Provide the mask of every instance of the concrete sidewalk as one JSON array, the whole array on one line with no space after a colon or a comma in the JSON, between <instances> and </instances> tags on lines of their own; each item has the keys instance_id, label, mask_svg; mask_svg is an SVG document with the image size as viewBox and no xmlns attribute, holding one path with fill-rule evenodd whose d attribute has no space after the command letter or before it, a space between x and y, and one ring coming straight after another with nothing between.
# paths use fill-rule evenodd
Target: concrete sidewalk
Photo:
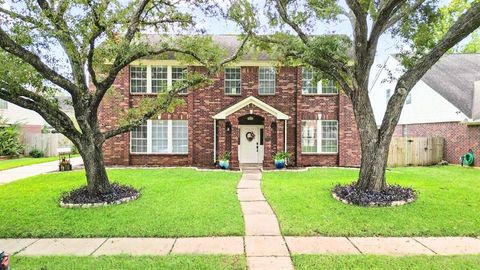
<instances>
[{"instance_id":1,"label":"concrete sidewalk","mask_svg":"<svg viewBox=\"0 0 480 270\"><path fill-rule=\"evenodd\" d=\"M19 167L11 169L0 171L0 185L5 184L25 178L41 174L58 171L58 167L59 163L58 161L49 162L31 165ZM77 157L71 159L72 166L74 167L82 165L83 161L81 157Z\"/></svg>"},{"instance_id":2,"label":"concrete sidewalk","mask_svg":"<svg viewBox=\"0 0 480 270\"><path fill-rule=\"evenodd\" d=\"M289 254L315 254L348 255L370 254L395 256L418 255L457 255L480 254L480 239L472 237L351 237L285 237L283 242L283 236L232 236L228 237L165 238L59 238L37 239L0 239L0 249L10 254L26 256L70 255L80 256L117 255L123 254L136 255L200 254L246 254L251 269L256 269L255 264L268 264L277 270L283 262L284 268L289 266Z\"/></svg>"}]
</instances>

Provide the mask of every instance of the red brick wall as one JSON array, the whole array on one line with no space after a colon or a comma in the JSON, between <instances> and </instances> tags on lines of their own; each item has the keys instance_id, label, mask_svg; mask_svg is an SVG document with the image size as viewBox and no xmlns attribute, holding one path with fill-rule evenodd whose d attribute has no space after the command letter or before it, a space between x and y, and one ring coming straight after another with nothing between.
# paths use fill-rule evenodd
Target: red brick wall
<instances>
[{"instance_id":1,"label":"red brick wall","mask_svg":"<svg viewBox=\"0 0 480 270\"><path fill-rule=\"evenodd\" d=\"M466 153L469 149L473 149L475 154L475 166L480 166L480 126L470 126L457 122L445 122L441 123L436 123L414 124L407 125L407 136L430 137L442 137L445 139L444 148L444 159L450 163L459 164L459 158ZM402 136L402 130L404 125L398 125L393 136Z\"/></svg>"},{"instance_id":2,"label":"red brick wall","mask_svg":"<svg viewBox=\"0 0 480 270\"><path fill-rule=\"evenodd\" d=\"M361 160L361 150L360 139L356 125L355 118L351 101L349 99L346 95L340 95L339 112L339 166L346 167L355 167L360 166Z\"/></svg>"},{"instance_id":3,"label":"red brick wall","mask_svg":"<svg viewBox=\"0 0 480 270\"><path fill-rule=\"evenodd\" d=\"M129 134L125 133L109 140L105 143L104 150L106 163L112 165L157 165L161 166L182 165L191 165L203 167L213 166L213 115L252 95L289 116L287 131L287 144L288 150L292 155L291 163L298 166L310 166L314 165L327 166L355 166L359 164L359 152L357 135L351 105L344 95L331 95L305 96L301 94L301 69L293 67L281 67L278 71L276 78L276 95L258 95L258 67L242 67L241 71L242 81L241 95L231 96L224 94L224 74L220 72L212 77L212 84L197 89L182 97L185 101L185 105L177 107L173 113L162 115L162 119L187 119L189 123L189 153L185 155L142 155L129 153ZM317 114L322 114L322 120L339 120L339 154L301 154L301 119L317 119ZM99 118L104 129L111 128L117 126L122 113L131 106L135 106L144 95L137 95L129 94L129 73L127 68L120 73L115 82L116 91L120 94L115 98L107 99L103 102L99 112ZM221 154L229 149L236 155L238 140L234 128L229 135L225 131L225 121L235 122L234 118L248 113L248 110L240 110L226 120L217 121L218 137L217 154ZM265 166L273 164L271 157L273 150L283 150L284 146L283 137L278 135L284 132L284 122L268 115L268 124L277 122L277 134L269 134L272 139L269 145L265 145ZM206 72L203 67L189 67L198 72ZM265 120L265 132L269 132L270 128Z\"/></svg>"}]
</instances>

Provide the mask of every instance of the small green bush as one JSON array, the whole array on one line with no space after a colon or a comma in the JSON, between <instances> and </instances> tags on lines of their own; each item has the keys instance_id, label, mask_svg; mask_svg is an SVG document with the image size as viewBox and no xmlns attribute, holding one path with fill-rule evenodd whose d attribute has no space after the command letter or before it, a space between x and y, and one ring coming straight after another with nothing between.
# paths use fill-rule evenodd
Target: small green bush
<instances>
[{"instance_id":1,"label":"small green bush","mask_svg":"<svg viewBox=\"0 0 480 270\"><path fill-rule=\"evenodd\" d=\"M20 132L18 124L13 124L9 125L5 123L1 118L0 120L0 156L5 156L14 157L18 156L22 153L24 149L24 145L21 144L20 139Z\"/></svg>"},{"instance_id":2,"label":"small green bush","mask_svg":"<svg viewBox=\"0 0 480 270\"><path fill-rule=\"evenodd\" d=\"M231 152L225 152L225 153L220 155L219 158L219 160L224 161L229 161L231 158Z\"/></svg>"},{"instance_id":3,"label":"small green bush","mask_svg":"<svg viewBox=\"0 0 480 270\"><path fill-rule=\"evenodd\" d=\"M35 158L39 158L44 157L44 153L38 149L34 148L36 149L31 150L29 154L30 157Z\"/></svg>"},{"instance_id":4,"label":"small green bush","mask_svg":"<svg viewBox=\"0 0 480 270\"><path fill-rule=\"evenodd\" d=\"M282 151L275 153L273 157L274 160L283 160L288 161L290 159L291 155L290 153Z\"/></svg>"}]
</instances>

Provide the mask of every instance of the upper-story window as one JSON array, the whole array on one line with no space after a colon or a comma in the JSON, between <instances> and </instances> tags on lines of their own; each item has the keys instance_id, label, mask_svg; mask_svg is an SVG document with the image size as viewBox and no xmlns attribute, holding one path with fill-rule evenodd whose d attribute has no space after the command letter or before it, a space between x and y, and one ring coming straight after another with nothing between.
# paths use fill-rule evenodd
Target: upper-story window
<instances>
[{"instance_id":1,"label":"upper-story window","mask_svg":"<svg viewBox=\"0 0 480 270\"><path fill-rule=\"evenodd\" d=\"M313 73L312 69L306 68L302 68L302 94L306 95L327 94L338 94L338 89L334 81L326 79L318 81L317 83L314 83Z\"/></svg>"},{"instance_id":2,"label":"upper-story window","mask_svg":"<svg viewBox=\"0 0 480 270\"><path fill-rule=\"evenodd\" d=\"M4 100L0 99L0 109L8 109L8 102Z\"/></svg>"},{"instance_id":3,"label":"upper-story window","mask_svg":"<svg viewBox=\"0 0 480 270\"><path fill-rule=\"evenodd\" d=\"M273 67L260 67L258 77L259 75L259 94L262 95L271 95L275 94L275 68Z\"/></svg>"},{"instance_id":4,"label":"upper-story window","mask_svg":"<svg viewBox=\"0 0 480 270\"><path fill-rule=\"evenodd\" d=\"M151 85L152 93L162 93L167 91L168 89L168 67L164 66L152 66L151 69Z\"/></svg>"},{"instance_id":5,"label":"upper-story window","mask_svg":"<svg viewBox=\"0 0 480 270\"><path fill-rule=\"evenodd\" d=\"M182 82L186 79L187 67L159 66L152 66L149 65L145 66L130 66L130 93L164 93L182 85L178 82ZM187 88L177 92L183 94L187 93Z\"/></svg>"},{"instance_id":6,"label":"upper-story window","mask_svg":"<svg viewBox=\"0 0 480 270\"><path fill-rule=\"evenodd\" d=\"M147 67L145 66L131 66L130 69L130 91L133 93L147 93Z\"/></svg>"},{"instance_id":7,"label":"upper-story window","mask_svg":"<svg viewBox=\"0 0 480 270\"><path fill-rule=\"evenodd\" d=\"M181 84L185 81L187 72L187 68L185 67L172 67L172 85L174 88L184 86ZM184 90L179 90L178 93L182 93L183 94L187 93L187 89L182 89Z\"/></svg>"},{"instance_id":8,"label":"upper-story window","mask_svg":"<svg viewBox=\"0 0 480 270\"><path fill-rule=\"evenodd\" d=\"M229 67L224 69L224 90L225 94L230 95L240 95L241 93L241 68L239 67Z\"/></svg>"}]
</instances>

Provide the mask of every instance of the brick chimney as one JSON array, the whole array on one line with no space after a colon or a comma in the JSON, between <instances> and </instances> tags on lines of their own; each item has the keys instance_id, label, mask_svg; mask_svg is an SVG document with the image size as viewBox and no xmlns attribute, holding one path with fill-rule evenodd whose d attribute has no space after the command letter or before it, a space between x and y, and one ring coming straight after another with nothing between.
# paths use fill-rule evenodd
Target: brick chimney
<instances>
[{"instance_id":1,"label":"brick chimney","mask_svg":"<svg viewBox=\"0 0 480 270\"><path fill-rule=\"evenodd\" d=\"M480 120L480 81L475 81L474 84L473 102L472 107L472 119L475 120Z\"/></svg>"}]
</instances>

